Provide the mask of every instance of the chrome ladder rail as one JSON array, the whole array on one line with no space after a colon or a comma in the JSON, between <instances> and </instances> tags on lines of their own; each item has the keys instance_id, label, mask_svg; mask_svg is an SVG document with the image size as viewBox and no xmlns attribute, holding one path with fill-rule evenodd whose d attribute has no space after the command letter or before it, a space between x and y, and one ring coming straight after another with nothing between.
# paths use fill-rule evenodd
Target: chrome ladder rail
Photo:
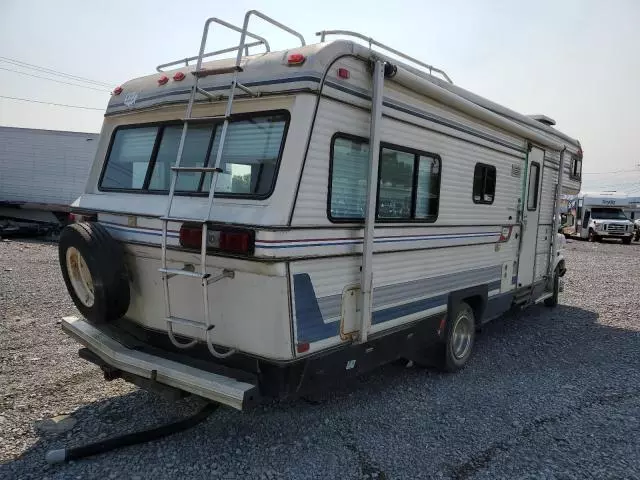
<instances>
[{"instance_id":1,"label":"chrome ladder rail","mask_svg":"<svg viewBox=\"0 0 640 480\"><path fill-rule=\"evenodd\" d=\"M207 346L211 354L218 358L225 358L236 353L235 348L220 353L213 344L211 333L215 326L211 324L208 296L208 286L225 278L234 278L234 271L226 270L213 278L206 270L208 227L219 173L224 172L220 166L232 112L233 103L237 88L252 96L258 95L238 81L238 74L243 71L241 64L243 52L247 53L250 46L263 43L269 52L269 45L266 39L248 32L248 24L252 14L299 38L304 47L305 43L303 35L255 10L251 10L246 13L242 29L214 17L208 19L205 23L196 67L194 71L195 81L191 91L187 107L175 165L171 167L172 176L165 215L162 219L161 267L159 270L162 274L167 330L170 340L177 348L186 349L195 346L198 341L197 337L185 343L177 341L173 329L174 324L204 329ZM201 224L202 231L200 257L200 271L195 271L184 269L171 269L167 267L167 247L168 227L169 221L182 222L188 219L170 216L175 194L177 179L180 172L190 172L211 173L208 197L207 208L202 218L192 220ZM200 77L222 73L233 73L214 167L182 167L181 163L189 122L196 119L191 114L198 93L212 99L213 96L198 86ZM201 279L204 322L176 317L172 315L171 309L169 280L176 276ZM206 41L211 23L216 23L241 33L239 46L205 54ZM202 70L203 58L238 49L234 68ZM192 57L158 66L159 71L163 68L196 59ZM246 43L247 36L258 40L258 42Z\"/></svg>"}]
</instances>

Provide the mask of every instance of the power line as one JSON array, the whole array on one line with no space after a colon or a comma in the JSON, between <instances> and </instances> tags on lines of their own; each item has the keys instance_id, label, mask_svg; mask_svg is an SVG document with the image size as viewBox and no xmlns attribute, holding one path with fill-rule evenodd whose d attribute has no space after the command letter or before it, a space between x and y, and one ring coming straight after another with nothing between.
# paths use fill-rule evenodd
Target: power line
<instances>
[{"instance_id":1,"label":"power line","mask_svg":"<svg viewBox=\"0 0 640 480\"><path fill-rule=\"evenodd\" d=\"M21 61L6 57L0 56L0 60L16 65L58 75L70 79L100 86L111 88L112 84L105 82L94 80L84 77L69 74L55 70Z\"/></svg>"},{"instance_id":2,"label":"power line","mask_svg":"<svg viewBox=\"0 0 640 480\"><path fill-rule=\"evenodd\" d=\"M0 95L0 98L33 103L43 104L62 107L74 108L90 110L104 111L106 109L102 108L88 107L76 105L61 104L50 102L41 101L29 99L7 96Z\"/></svg>"},{"instance_id":3,"label":"power line","mask_svg":"<svg viewBox=\"0 0 640 480\"><path fill-rule=\"evenodd\" d=\"M89 86L84 85L80 85L50 78L29 73L2 67L0 67L0 70L3 70L28 76L41 79L47 80L58 83L62 84L69 85L101 92L109 92L109 90L101 88L96 88Z\"/></svg>"}]
</instances>

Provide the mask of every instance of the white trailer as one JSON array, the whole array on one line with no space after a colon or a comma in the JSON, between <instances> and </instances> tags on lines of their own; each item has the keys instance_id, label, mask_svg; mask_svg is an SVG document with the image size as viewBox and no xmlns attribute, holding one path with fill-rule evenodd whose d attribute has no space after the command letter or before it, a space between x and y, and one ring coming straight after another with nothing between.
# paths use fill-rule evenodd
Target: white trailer
<instances>
[{"instance_id":1,"label":"white trailer","mask_svg":"<svg viewBox=\"0 0 640 480\"><path fill-rule=\"evenodd\" d=\"M70 205L83 192L96 151L99 135L95 133L74 132L10 127L0 127L0 217L56 223L70 211Z\"/></svg>"},{"instance_id":2,"label":"white trailer","mask_svg":"<svg viewBox=\"0 0 640 480\"><path fill-rule=\"evenodd\" d=\"M621 192L581 192L571 201L568 207L568 214L563 229L564 235L595 241L599 241L603 239L619 239L625 244L630 244L634 233L634 225L625 212L631 207L628 196Z\"/></svg>"},{"instance_id":3,"label":"white trailer","mask_svg":"<svg viewBox=\"0 0 640 480\"><path fill-rule=\"evenodd\" d=\"M67 289L84 318L63 320L63 329L86 347L81 354L109 372L176 388L243 410L263 396L293 397L345 376L355 375L400 357L453 372L465 366L471 356L477 327L515 306L557 303L560 280L565 271L555 212L561 192L579 192L582 155L580 143L557 130L548 117L522 115L453 85L445 73L353 32L324 31L318 44L306 45L303 36L255 11L249 11L241 28L214 18L206 21L200 52L187 67L183 59L158 67L158 73L130 81L115 90L108 106L94 161L85 190L73 207L87 220L66 227L60 238L60 262ZM271 53L266 40L248 31L249 19L256 15L298 38L299 46ZM206 38L210 25L229 27L241 33L239 45L205 54ZM217 53L237 52L236 58L205 61ZM349 40L326 40L333 34L350 36ZM250 55L247 48L262 48L267 52ZM365 38L369 49L353 39ZM380 53L387 50L404 61Z\"/></svg>"}]
</instances>

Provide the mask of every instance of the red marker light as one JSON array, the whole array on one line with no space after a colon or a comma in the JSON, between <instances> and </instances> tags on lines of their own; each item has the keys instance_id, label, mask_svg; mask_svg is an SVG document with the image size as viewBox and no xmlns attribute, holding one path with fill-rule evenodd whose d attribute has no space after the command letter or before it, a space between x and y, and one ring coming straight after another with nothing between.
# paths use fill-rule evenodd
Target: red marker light
<instances>
[{"instance_id":1,"label":"red marker light","mask_svg":"<svg viewBox=\"0 0 640 480\"><path fill-rule=\"evenodd\" d=\"M167 82L168 84L169 78L166 76L164 75L157 80L159 86L160 85L165 85Z\"/></svg>"},{"instance_id":2,"label":"red marker light","mask_svg":"<svg viewBox=\"0 0 640 480\"><path fill-rule=\"evenodd\" d=\"M115 88L112 93L117 96L118 95L120 95L122 93L123 89L121 86L119 86Z\"/></svg>"},{"instance_id":3,"label":"red marker light","mask_svg":"<svg viewBox=\"0 0 640 480\"><path fill-rule=\"evenodd\" d=\"M300 65L305 62L306 57L302 54L298 53L293 53L295 54L290 54L288 57L288 64L291 65Z\"/></svg>"},{"instance_id":4,"label":"red marker light","mask_svg":"<svg viewBox=\"0 0 640 480\"><path fill-rule=\"evenodd\" d=\"M186 76L184 73L179 71L173 75L173 80L176 81L182 81Z\"/></svg>"},{"instance_id":5,"label":"red marker light","mask_svg":"<svg viewBox=\"0 0 640 480\"><path fill-rule=\"evenodd\" d=\"M350 77L350 71L345 68L339 68L338 71L338 77L344 79L349 79Z\"/></svg>"},{"instance_id":6,"label":"red marker light","mask_svg":"<svg viewBox=\"0 0 640 480\"><path fill-rule=\"evenodd\" d=\"M310 344L307 342L297 343L297 352L300 353L304 353L310 350Z\"/></svg>"}]
</instances>

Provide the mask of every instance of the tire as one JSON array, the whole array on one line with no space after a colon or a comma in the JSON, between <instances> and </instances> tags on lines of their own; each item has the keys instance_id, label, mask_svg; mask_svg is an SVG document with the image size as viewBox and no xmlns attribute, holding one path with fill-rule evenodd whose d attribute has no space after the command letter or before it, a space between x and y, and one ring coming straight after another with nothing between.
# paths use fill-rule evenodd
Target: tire
<instances>
[{"instance_id":1,"label":"tire","mask_svg":"<svg viewBox=\"0 0 640 480\"><path fill-rule=\"evenodd\" d=\"M591 228L589 231L588 237L588 241L591 242L595 242L599 241L599 238Z\"/></svg>"},{"instance_id":2,"label":"tire","mask_svg":"<svg viewBox=\"0 0 640 480\"><path fill-rule=\"evenodd\" d=\"M68 224L62 231L59 242L59 261L63 277L68 291L76 307L87 320L94 323L103 323L121 318L128 311L130 299L129 279L124 260L124 252L122 246L112 238L106 229L101 224L90 222Z\"/></svg>"},{"instance_id":3,"label":"tire","mask_svg":"<svg viewBox=\"0 0 640 480\"><path fill-rule=\"evenodd\" d=\"M554 307L558 305L560 277L557 267L554 271L553 286L553 296L546 299L544 301L545 306L550 307Z\"/></svg>"},{"instance_id":4,"label":"tire","mask_svg":"<svg viewBox=\"0 0 640 480\"><path fill-rule=\"evenodd\" d=\"M450 373L457 372L466 366L472 354L476 331L475 318L473 310L466 302L460 302L454 309L453 313L447 322L447 329L446 340L443 357L439 366L440 370ZM467 339L463 339L455 333L462 334ZM463 327L463 331L459 330Z\"/></svg>"},{"instance_id":5,"label":"tire","mask_svg":"<svg viewBox=\"0 0 640 480\"><path fill-rule=\"evenodd\" d=\"M626 237L622 239L622 243L625 245L630 245L631 243L632 237L630 236L631 237Z\"/></svg>"}]
</instances>

